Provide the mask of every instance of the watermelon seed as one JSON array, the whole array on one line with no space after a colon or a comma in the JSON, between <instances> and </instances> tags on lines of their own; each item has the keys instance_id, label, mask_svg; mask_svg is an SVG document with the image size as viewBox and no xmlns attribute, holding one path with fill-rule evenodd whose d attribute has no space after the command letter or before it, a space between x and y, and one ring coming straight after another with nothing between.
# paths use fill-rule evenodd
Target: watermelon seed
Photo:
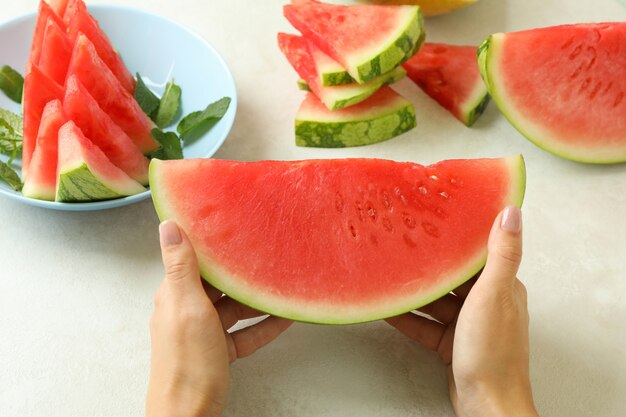
<instances>
[{"instance_id":1,"label":"watermelon seed","mask_svg":"<svg viewBox=\"0 0 626 417\"><path fill-rule=\"evenodd\" d=\"M445 199L449 198L449 194L447 192L443 191L444 192L440 192L439 195Z\"/></svg>"},{"instance_id":2,"label":"watermelon seed","mask_svg":"<svg viewBox=\"0 0 626 417\"><path fill-rule=\"evenodd\" d=\"M388 193L385 191L383 191L382 194L382 201L383 205L386 209L390 209L392 205Z\"/></svg>"},{"instance_id":3,"label":"watermelon seed","mask_svg":"<svg viewBox=\"0 0 626 417\"><path fill-rule=\"evenodd\" d=\"M584 68L584 65L581 64L574 72L570 77L572 79L574 79L578 77Z\"/></svg>"},{"instance_id":4,"label":"watermelon seed","mask_svg":"<svg viewBox=\"0 0 626 417\"><path fill-rule=\"evenodd\" d=\"M401 192L401 191L400 187L395 187L394 190L394 192L396 196L400 196Z\"/></svg>"},{"instance_id":5,"label":"watermelon seed","mask_svg":"<svg viewBox=\"0 0 626 417\"><path fill-rule=\"evenodd\" d=\"M587 70L591 69L591 67L595 64L597 57L597 53L595 48L593 47L588 47L587 50L592 56L592 58L589 63L587 67Z\"/></svg>"},{"instance_id":6,"label":"watermelon seed","mask_svg":"<svg viewBox=\"0 0 626 417\"><path fill-rule=\"evenodd\" d=\"M585 90L589 85L591 82L591 78L586 78L584 82L582 84L580 88L580 90L581 92Z\"/></svg>"},{"instance_id":7,"label":"watermelon seed","mask_svg":"<svg viewBox=\"0 0 626 417\"><path fill-rule=\"evenodd\" d=\"M416 222L415 218L411 215L407 213L403 213L403 221L407 228L412 229L414 229L416 226Z\"/></svg>"},{"instance_id":8,"label":"watermelon seed","mask_svg":"<svg viewBox=\"0 0 626 417\"><path fill-rule=\"evenodd\" d=\"M400 198L401 202L405 205L408 205L408 201L406 197L402 194L401 194L399 198Z\"/></svg>"},{"instance_id":9,"label":"watermelon seed","mask_svg":"<svg viewBox=\"0 0 626 417\"><path fill-rule=\"evenodd\" d=\"M602 81L599 81L594 88L590 95L590 99L593 100L601 88L602 86Z\"/></svg>"},{"instance_id":10,"label":"watermelon seed","mask_svg":"<svg viewBox=\"0 0 626 417\"><path fill-rule=\"evenodd\" d=\"M383 216L382 221L383 227L386 231L390 232L393 232L393 226L389 218L385 216Z\"/></svg>"},{"instance_id":11,"label":"watermelon seed","mask_svg":"<svg viewBox=\"0 0 626 417\"><path fill-rule=\"evenodd\" d=\"M426 233L432 237L436 238L440 238L440 233L438 228L434 225L428 222L424 222L423 221L422 226Z\"/></svg>"},{"instance_id":12,"label":"watermelon seed","mask_svg":"<svg viewBox=\"0 0 626 417\"><path fill-rule=\"evenodd\" d=\"M352 237L356 239L357 237L357 232L355 226L351 223L349 223L349 230Z\"/></svg>"},{"instance_id":13,"label":"watermelon seed","mask_svg":"<svg viewBox=\"0 0 626 417\"><path fill-rule=\"evenodd\" d=\"M367 202L366 203L366 211L368 216L375 222L376 220L376 211L371 202L369 201Z\"/></svg>"},{"instance_id":14,"label":"watermelon seed","mask_svg":"<svg viewBox=\"0 0 626 417\"><path fill-rule=\"evenodd\" d=\"M581 45L578 45L574 50L569 56L569 59L572 60L573 60L581 53L582 49Z\"/></svg>"},{"instance_id":15,"label":"watermelon seed","mask_svg":"<svg viewBox=\"0 0 626 417\"><path fill-rule=\"evenodd\" d=\"M617 107L622 101L624 97L624 93L622 92L620 92L616 97L616 98L614 102L613 107Z\"/></svg>"},{"instance_id":16,"label":"watermelon seed","mask_svg":"<svg viewBox=\"0 0 626 417\"><path fill-rule=\"evenodd\" d=\"M416 243L411 239L411 237L406 234L404 234L403 237L404 241L409 247L413 248L417 247Z\"/></svg>"},{"instance_id":17,"label":"watermelon seed","mask_svg":"<svg viewBox=\"0 0 626 417\"><path fill-rule=\"evenodd\" d=\"M439 178L435 175L431 175L430 177L432 180L437 181Z\"/></svg>"},{"instance_id":18,"label":"watermelon seed","mask_svg":"<svg viewBox=\"0 0 626 417\"><path fill-rule=\"evenodd\" d=\"M564 50L570 47L573 43L576 37L572 36L562 45L561 49Z\"/></svg>"},{"instance_id":19,"label":"watermelon seed","mask_svg":"<svg viewBox=\"0 0 626 417\"><path fill-rule=\"evenodd\" d=\"M613 81L611 81L606 87L603 92L605 94L611 89L613 85Z\"/></svg>"},{"instance_id":20,"label":"watermelon seed","mask_svg":"<svg viewBox=\"0 0 626 417\"><path fill-rule=\"evenodd\" d=\"M428 191L426 187L424 186L420 186L418 189L422 195L423 193L424 195L428 193Z\"/></svg>"}]
</instances>

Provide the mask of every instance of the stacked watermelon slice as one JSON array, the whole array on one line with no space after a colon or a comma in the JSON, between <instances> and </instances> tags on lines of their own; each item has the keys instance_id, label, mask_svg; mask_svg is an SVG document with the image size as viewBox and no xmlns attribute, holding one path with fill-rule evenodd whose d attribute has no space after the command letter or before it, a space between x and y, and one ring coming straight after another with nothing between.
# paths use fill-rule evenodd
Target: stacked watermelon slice
<instances>
[{"instance_id":1,"label":"stacked watermelon slice","mask_svg":"<svg viewBox=\"0 0 626 417\"><path fill-rule=\"evenodd\" d=\"M338 147L364 145L379 142L400 135L416 126L415 112L411 103L387 86L407 75L402 65L418 51L424 40L423 20L418 6L377 6L363 5L349 6L333 5L310 0L295 0L284 8L284 15L295 28L301 32L302 36L278 33L278 45L301 79L298 86L309 91L296 116L296 144L302 146L325 147Z\"/></svg>"},{"instance_id":2,"label":"stacked watermelon slice","mask_svg":"<svg viewBox=\"0 0 626 417\"><path fill-rule=\"evenodd\" d=\"M24 179L23 194L27 197L65 202L97 201L136 194L144 191L148 181L148 160L145 156L160 146L151 135L154 124L144 113L134 98L135 80L97 22L88 12L84 0L51 0L49 4L41 0L25 77L23 102L24 124L22 171Z\"/></svg>"}]
</instances>

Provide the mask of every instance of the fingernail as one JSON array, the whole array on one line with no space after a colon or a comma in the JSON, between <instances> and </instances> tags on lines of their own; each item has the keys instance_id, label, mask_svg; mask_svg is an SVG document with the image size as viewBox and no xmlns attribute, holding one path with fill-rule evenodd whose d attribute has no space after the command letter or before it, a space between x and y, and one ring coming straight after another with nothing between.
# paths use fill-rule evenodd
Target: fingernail
<instances>
[{"instance_id":1,"label":"fingernail","mask_svg":"<svg viewBox=\"0 0 626 417\"><path fill-rule=\"evenodd\" d=\"M522 223L522 216L521 211L518 207L510 206L505 208L501 221L501 228L506 231L515 233L519 233L521 231Z\"/></svg>"},{"instance_id":2,"label":"fingernail","mask_svg":"<svg viewBox=\"0 0 626 417\"><path fill-rule=\"evenodd\" d=\"M168 220L161 223L159 227L161 245L164 247L179 245L182 241L182 237L179 229L177 225L174 221Z\"/></svg>"}]
</instances>

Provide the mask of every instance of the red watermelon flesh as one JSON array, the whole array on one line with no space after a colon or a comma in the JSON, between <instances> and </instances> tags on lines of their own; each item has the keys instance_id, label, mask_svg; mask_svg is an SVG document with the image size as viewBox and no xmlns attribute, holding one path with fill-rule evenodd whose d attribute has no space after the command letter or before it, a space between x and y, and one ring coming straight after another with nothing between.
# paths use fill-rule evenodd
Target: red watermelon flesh
<instances>
[{"instance_id":1,"label":"red watermelon flesh","mask_svg":"<svg viewBox=\"0 0 626 417\"><path fill-rule=\"evenodd\" d=\"M511 158L445 161L431 166L372 159L240 162L210 159L150 162L150 182L155 206L161 220L174 219L188 235L197 253L202 276L232 298L265 312L302 321L341 324L375 320L409 311L439 298L471 277L485 264L488 235L495 217L507 205L521 205L525 186L524 164L520 155Z\"/></svg>"},{"instance_id":2,"label":"red watermelon flesh","mask_svg":"<svg viewBox=\"0 0 626 417\"><path fill-rule=\"evenodd\" d=\"M58 133L61 126L66 123L67 119L63 111L62 105L59 100L54 100L47 103L43 112L37 138L36 148L31 161L29 170L29 174L25 181L22 191L25 196L38 199L54 201L57 176L58 142Z\"/></svg>"},{"instance_id":3,"label":"red watermelon flesh","mask_svg":"<svg viewBox=\"0 0 626 417\"><path fill-rule=\"evenodd\" d=\"M64 16L66 8L67 8L68 0L48 0L48 3L58 16L62 18Z\"/></svg>"},{"instance_id":4,"label":"red watermelon flesh","mask_svg":"<svg viewBox=\"0 0 626 417\"><path fill-rule=\"evenodd\" d=\"M511 33L500 33L492 35L480 48L479 59L482 74L499 109L518 130L538 146L564 158L587 163L621 163L626 161L626 22L556 26Z\"/></svg>"},{"instance_id":5,"label":"red watermelon flesh","mask_svg":"<svg viewBox=\"0 0 626 417\"><path fill-rule=\"evenodd\" d=\"M63 22L50 6L50 5L43 0L40 0L39 9L34 31L30 54L29 60L27 64L26 74L28 74L32 65L39 65L39 61L41 54L42 44L49 18L51 19L61 28L65 30L66 26Z\"/></svg>"},{"instance_id":6,"label":"red watermelon flesh","mask_svg":"<svg viewBox=\"0 0 626 417\"><path fill-rule=\"evenodd\" d=\"M284 14L291 24L309 40L313 42L324 52L343 66L357 82L363 83L390 71L414 54L416 49L423 40L422 18L418 6L399 6L361 5L345 6L314 2L297 2L284 6Z\"/></svg>"},{"instance_id":7,"label":"red watermelon flesh","mask_svg":"<svg viewBox=\"0 0 626 417\"><path fill-rule=\"evenodd\" d=\"M474 123L484 110L489 100L488 90L481 77L476 60L477 47L471 46L461 46L431 43L425 43L416 55L403 64L409 78L415 82L422 90L461 121L469 126Z\"/></svg>"},{"instance_id":8,"label":"red watermelon flesh","mask_svg":"<svg viewBox=\"0 0 626 417\"><path fill-rule=\"evenodd\" d=\"M115 76L99 57L94 46L85 35L80 34L77 39L68 72L68 78L74 74L100 106L133 141L138 148L146 155L160 146L151 135L151 130L155 128L154 123L147 117L131 94L123 87Z\"/></svg>"},{"instance_id":9,"label":"red watermelon flesh","mask_svg":"<svg viewBox=\"0 0 626 417\"><path fill-rule=\"evenodd\" d=\"M89 93L75 76L70 76L67 81L64 101L63 105L66 113L89 139L103 151L113 164L120 168L132 178L144 185L148 185L148 160L134 144L126 134L100 107L96 101Z\"/></svg>"},{"instance_id":10,"label":"red watermelon flesh","mask_svg":"<svg viewBox=\"0 0 626 417\"><path fill-rule=\"evenodd\" d=\"M72 52L72 45L63 29L52 19L48 19L48 21L42 43L42 47L39 62L39 67L43 72L60 85L64 84L70 59Z\"/></svg>"},{"instance_id":11,"label":"red watermelon flesh","mask_svg":"<svg viewBox=\"0 0 626 417\"><path fill-rule=\"evenodd\" d=\"M63 88L46 75L36 65L32 65L30 73L26 75L24 83L23 104L23 139L22 162L22 174L26 178L28 174L28 169L32 155L35 150L37 135L41 118L44 108L49 101L57 99L62 101L63 95Z\"/></svg>"},{"instance_id":12,"label":"red watermelon flesh","mask_svg":"<svg viewBox=\"0 0 626 417\"><path fill-rule=\"evenodd\" d=\"M127 68L119 54L115 51L106 35L100 28L96 20L88 13L86 5L82 0L79 0L68 7L68 35L71 41L75 42L81 32L91 41L100 57L113 73L125 89L132 94L134 94L135 88L135 79Z\"/></svg>"}]
</instances>

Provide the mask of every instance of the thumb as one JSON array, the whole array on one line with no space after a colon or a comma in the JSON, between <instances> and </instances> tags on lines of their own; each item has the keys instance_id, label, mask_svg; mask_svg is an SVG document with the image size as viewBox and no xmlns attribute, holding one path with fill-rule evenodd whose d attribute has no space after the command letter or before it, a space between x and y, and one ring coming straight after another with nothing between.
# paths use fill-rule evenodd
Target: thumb
<instances>
[{"instance_id":1,"label":"thumb","mask_svg":"<svg viewBox=\"0 0 626 417\"><path fill-rule=\"evenodd\" d=\"M162 257L166 275L165 280L172 288L182 292L195 291L201 284L196 255L187 237L174 221L169 220L160 224L159 228Z\"/></svg>"},{"instance_id":2,"label":"thumb","mask_svg":"<svg viewBox=\"0 0 626 417\"><path fill-rule=\"evenodd\" d=\"M492 285L513 285L522 259L522 214L520 208L513 206L508 206L497 217L494 223L489 237L487 262L484 270L481 276L481 280L486 281L491 281Z\"/></svg>"}]
</instances>

